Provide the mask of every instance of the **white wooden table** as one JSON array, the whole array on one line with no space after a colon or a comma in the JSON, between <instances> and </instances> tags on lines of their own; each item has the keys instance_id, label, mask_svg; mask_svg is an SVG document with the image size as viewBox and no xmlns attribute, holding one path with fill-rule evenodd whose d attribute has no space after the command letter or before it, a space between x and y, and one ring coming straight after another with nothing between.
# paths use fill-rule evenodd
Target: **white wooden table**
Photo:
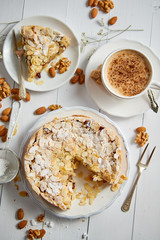
<instances>
[{"instance_id":1,"label":"white wooden table","mask_svg":"<svg viewBox=\"0 0 160 240\"><path fill-rule=\"evenodd\" d=\"M89 240L113 240L117 239L130 240L160 240L160 188L159 184L160 180L160 121L160 110L156 115L151 109L145 114L126 119L108 116L118 124L128 141L131 154L130 171L129 178L122 195L106 210L98 215L92 216L85 219L69 220L61 219L45 211L45 216L46 220L54 222L54 227L49 229L41 224L35 227L40 228L44 227L47 232L44 239L69 240L75 240L82 239L82 234L87 232ZM0 0L0 22L4 22L19 21L27 17L37 15L45 15L52 16L61 20L70 26L80 41L82 31L89 35L95 35L100 28L97 23L97 19L102 17L106 20L112 16L118 16L118 21L115 28L124 28L131 24L133 28L145 29L141 32L126 32L118 38L126 38L139 41L151 47L160 58L160 1L146 0L114 0L115 7L110 13L106 15L100 12L97 18L91 20L89 17L90 8L86 7L86 0L61 0L57 1L53 0ZM31 92L31 100L28 104L23 102L18 122L18 132L12 142L11 147L18 155L20 145L27 131L39 117L32 114L34 110L41 106L48 106L56 103L65 106L73 106L80 105L89 107L99 110L87 94L86 88L77 84L73 85L68 83L58 89L53 91L41 93L35 92ZM31 220L36 218L39 214L44 213L44 210L34 203L32 199L20 197L14 185L14 181L0 187L0 240L16 240L25 239L26 229L20 230L16 228L17 221L15 217L16 210L21 207L25 212L25 219ZM137 170L136 164L140 151L134 143L135 131L136 127L143 125L148 129L150 146L149 147L149 152L155 144L157 148L152 161L148 169L144 172L134 195L130 211L124 214L121 210L121 206L125 199L135 177ZM97 44L87 47L85 52L81 53L79 66L85 70L90 52L93 47L97 47ZM12 87L15 85L13 81L6 72L2 60L0 63L0 77L5 77ZM11 101L8 97L3 103L3 107L0 112L6 107L12 105ZM20 191L24 189L22 183L18 183L20 187ZM4 146L1 141L0 146Z\"/></svg>"}]
</instances>

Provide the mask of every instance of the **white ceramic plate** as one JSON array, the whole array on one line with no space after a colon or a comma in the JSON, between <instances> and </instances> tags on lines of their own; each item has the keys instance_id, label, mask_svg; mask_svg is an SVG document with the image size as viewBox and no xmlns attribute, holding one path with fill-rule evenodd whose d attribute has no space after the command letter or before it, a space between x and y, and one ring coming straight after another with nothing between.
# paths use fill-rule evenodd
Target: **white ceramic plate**
<instances>
[{"instance_id":1,"label":"white ceramic plate","mask_svg":"<svg viewBox=\"0 0 160 240\"><path fill-rule=\"evenodd\" d=\"M42 207L56 215L60 217L73 219L75 218L86 217L95 214L99 213L110 206L117 198L122 192L123 186L124 188L125 183L120 187L118 191L114 192L111 191L109 186L106 183L103 187L92 205L88 203L84 206L79 206L79 200L77 199L72 202L72 206L70 210L64 211L60 210L59 208L55 207L47 202L35 193L27 182L24 175L23 168L22 168L22 178L25 186L31 197ZM52 121L56 117L61 117L70 116L74 114L87 115L96 118L101 124L106 126L112 129L118 134L121 143L122 153L122 166L120 174L125 174L127 177L129 173L129 164L128 159L129 157L128 146L124 136L123 135L117 125L113 122L107 117L92 109L81 107L72 107L68 108L65 108L46 114L37 121L34 125L29 131L21 146L20 157L22 160L22 165L23 167L23 160L22 158L24 147L30 137L41 127L46 123ZM80 191L83 186L84 181L80 178L76 177L76 188ZM87 170L83 167L80 168L83 168L76 171L83 171L84 175L87 174Z\"/></svg>"},{"instance_id":2,"label":"white ceramic plate","mask_svg":"<svg viewBox=\"0 0 160 240\"><path fill-rule=\"evenodd\" d=\"M141 96L134 99L126 100L117 98L112 95L105 89L103 85L99 85L92 79L90 77L91 72L96 69L99 65L103 63L107 55L114 51L118 49L125 48L138 50L143 53L152 62L153 66L153 77L154 81L160 81L160 61L150 48L140 43L140 42L123 39L119 39L121 40L112 41L104 45L97 49L97 50L91 57L86 68L86 87L88 92L90 96L100 109L111 115L119 117L131 117L136 115L141 114L150 109L150 102L147 93ZM153 90L156 101L160 95L160 91L156 90Z\"/></svg>"},{"instance_id":3,"label":"white ceramic plate","mask_svg":"<svg viewBox=\"0 0 160 240\"><path fill-rule=\"evenodd\" d=\"M34 17L26 18L14 26L8 34L4 43L3 50L3 59L5 67L7 71L13 80L17 83L19 83L18 76L19 69L18 68L18 60L16 56L13 52L14 45L13 40L12 30L14 29L16 33L17 38L20 37L20 32L22 24L23 25L39 25L52 28L53 29L66 35L71 39L71 43L70 45L61 56L66 57L70 60L71 60L71 64L70 66L66 72L62 74L57 73L55 78L54 79L50 77L47 71L43 70L40 78L39 81L41 80L45 81L43 85L37 85L34 81L30 83L30 82L27 81L27 67L25 63L25 62L24 58L22 62L23 63L22 68L23 66L23 78L25 81L25 87L28 89L35 91L49 91L57 88L61 86L67 82L72 76L76 69L78 65L79 59L79 44L77 39L71 29L65 24L59 20L51 17L45 16L36 16Z\"/></svg>"}]
</instances>

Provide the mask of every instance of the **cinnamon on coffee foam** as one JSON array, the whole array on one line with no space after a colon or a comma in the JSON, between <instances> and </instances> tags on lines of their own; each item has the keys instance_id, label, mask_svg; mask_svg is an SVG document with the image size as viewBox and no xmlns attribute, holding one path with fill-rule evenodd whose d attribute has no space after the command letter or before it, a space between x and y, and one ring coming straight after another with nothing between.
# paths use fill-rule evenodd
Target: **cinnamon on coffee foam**
<instances>
[{"instance_id":1,"label":"cinnamon on coffee foam","mask_svg":"<svg viewBox=\"0 0 160 240\"><path fill-rule=\"evenodd\" d=\"M146 57L139 52L138 51L125 49L126 50L121 50L112 54L106 62L105 64L104 71L104 79L107 85L110 89L113 92L118 95L127 96L134 96L140 93L144 90L145 90L149 83L151 78L151 67L149 62Z\"/></svg>"}]
</instances>

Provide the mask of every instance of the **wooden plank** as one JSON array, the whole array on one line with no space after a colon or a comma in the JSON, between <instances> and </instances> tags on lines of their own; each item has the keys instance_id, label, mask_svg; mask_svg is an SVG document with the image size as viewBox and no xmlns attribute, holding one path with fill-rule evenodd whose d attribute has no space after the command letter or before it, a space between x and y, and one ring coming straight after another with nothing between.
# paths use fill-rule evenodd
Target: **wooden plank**
<instances>
[{"instance_id":1,"label":"wooden plank","mask_svg":"<svg viewBox=\"0 0 160 240\"><path fill-rule=\"evenodd\" d=\"M142 124L141 118L142 117L138 116L133 118L128 119L124 119L116 121L120 128L126 138L129 145L130 165L129 177L127 182L124 188L122 193L110 207L100 214L96 216L91 217L90 219L89 234L89 238L94 240L98 239L103 240L105 240L107 235L109 234L109 239L118 239L123 233L123 239L129 239L131 238L132 230L132 224L134 217L135 195L132 201L131 207L129 212L125 213L121 212L121 207L123 203L126 198L133 181L137 169L136 168L136 162L139 156L139 152L136 145L134 143L135 133L135 129ZM115 120L115 118L111 117L112 120ZM116 226L116 230L115 232L115 228Z\"/></svg>"},{"instance_id":2,"label":"wooden plank","mask_svg":"<svg viewBox=\"0 0 160 240\"><path fill-rule=\"evenodd\" d=\"M1 32L7 25L1 23L6 23L11 22L18 21L22 18L23 2L24 1L18 0L19 1L13 0L14 1L5 0L7 1L2 1L1 6L0 25L0 30ZM4 77L11 87L13 87L14 83L12 79L10 77L5 68L2 60L0 60L0 77ZM0 112L7 107L9 107L11 106L11 102L9 98L2 100L2 107L0 110ZM1 33L6 34L7 34L10 29L14 24L11 24L6 28L4 32ZM2 43L0 38L0 51L2 51L3 44L3 40ZM1 186L0 187L0 199L1 197L3 192ZM2 147L5 145L1 142L0 145ZM8 127L8 123L6 123L6 127ZM8 7L9 5L9 9ZM17 13L18 11L18 15Z\"/></svg>"},{"instance_id":3,"label":"wooden plank","mask_svg":"<svg viewBox=\"0 0 160 240\"><path fill-rule=\"evenodd\" d=\"M63 22L63 18L64 20L66 16L67 4L68 1L56 1L56 2L51 0L47 0L43 1L36 0L32 1L28 0L26 2L25 0L24 17L24 18L32 16L40 15L44 15L54 17L62 20Z\"/></svg>"},{"instance_id":4,"label":"wooden plank","mask_svg":"<svg viewBox=\"0 0 160 240\"><path fill-rule=\"evenodd\" d=\"M3 190L2 201L0 211L0 223L1 221L0 227L1 235L1 239L5 240L10 239L15 239L19 240L24 239L26 235L26 231L30 228L34 228L33 229L37 228L41 229L42 227L42 223L40 223L36 226L32 227L30 223L30 220L35 220L38 215L44 212L43 211L30 197L23 197L19 196L19 192L24 190L23 184L18 182L17 183L19 186L19 191L16 190L16 187L15 187L13 182L3 186ZM28 221L28 222L27 226L23 229L21 230L17 229L17 224L21 221L18 221L16 217L16 213L19 208L22 208L24 211L24 219ZM9 232L6 228L6 222L9 227Z\"/></svg>"},{"instance_id":5,"label":"wooden plank","mask_svg":"<svg viewBox=\"0 0 160 240\"><path fill-rule=\"evenodd\" d=\"M142 125L143 121L142 115L128 119L122 119L110 116L109 117L117 123L126 137L130 146L131 160L131 167L129 179L124 189L123 193L109 209L98 215L90 218L82 222L82 219L72 220L67 220L58 218L45 211L46 221L54 222L54 227L50 229L45 225L39 224L33 228L39 228L44 227L47 231L45 239L49 240L54 238L60 240L66 239L70 240L81 239L83 232L89 231L89 239L95 240L116 239L123 235L123 239L144 240L153 239L158 240L160 235L158 223L160 214L158 207L160 198L159 188L157 188L157 180L159 177L158 145L153 160L148 169L143 175L140 181L146 184L140 184L137 192L134 196L130 211L127 213L122 213L120 208L131 186L136 173L136 162L139 155L139 151L134 143L135 134L134 129L138 126ZM137 40L149 45L151 30L152 34L151 45L155 52L159 54L160 50L159 41L160 31L156 24L160 22L159 15L159 9L155 10L154 14L152 19L152 0L132 1L123 0L121 1L115 1L115 9L108 14L99 12L96 19L89 19L90 8L86 6L86 1L65 0L56 2L51 0L41 1L36 0L34 1L29 0L25 1L15 0L11 1L7 0L1 4L1 12L0 21L11 21L20 20L22 16L27 17L35 15L49 15L60 19L68 24L74 31L79 41L81 37L81 33L84 32L90 36L95 36L101 27L97 24L97 20L102 17L107 22L109 17L118 16L118 22L111 28L124 28L131 24L135 28L143 28L144 32L126 32L118 38L127 38ZM67 83L58 90L46 93L36 93L31 91L31 102L27 103L22 102L22 106L18 122L18 131L12 142L11 147L18 154L20 145L27 132L39 117L32 114L34 110L43 105L47 106L53 103L58 103L64 106L71 106L80 105L92 107L98 109L88 95L85 86L81 86L77 84L73 85ZM13 239L19 240L24 238L25 232L28 228L32 228L30 224L29 223L26 229L20 231L16 229L17 221L15 217L16 210L20 207L24 208L26 220L35 219L43 210L29 198L24 198L20 197L13 183L11 183L4 186L0 212L0 226L1 236L4 240ZM149 131L150 138L152 143L150 148L158 142L158 131L157 127L159 123L158 120L159 112L156 116L151 110L145 114L144 123ZM88 61L87 59L90 54L93 47L98 47L97 42L96 44L87 46L85 52L81 53L79 66L85 70ZM0 77L5 76L8 81L13 85L13 82L8 75L2 63L0 63ZM10 106L11 102L9 98L3 101L3 108ZM10 227L10 231L4 231L7 222ZM148 186L152 186L149 195L148 192ZM20 190L24 189L22 183L20 183ZM22 12L24 4L24 14Z\"/></svg>"},{"instance_id":6,"label":"wooden plank","mask_svg":"<svg viewBox=\"0 0 160 240\"><path fill-rule=\"evenodd\" d=\"M130 164L131 164L128 182L124 189L123 193L116 201L112 206L102 213L97 216L93 216L90 220L89 233L89 238L93 240L99 239L104 240L108 235L110 240L118 239L120 235L123 236L123 239L131 239L132 237L134 218L134 211L136 199L136 196L134 195L131 206L130 211L126 213L121 212L121 207L130 189L137 170L136 166L136 162L139 156L139 151L134 143L135 134L134 130L139 126L142 125L142 115L127 119L122 119L110 116L109 117L117 123L126 137L128 141L130 150L130 157L131 155ZM123 29L131 24L133 28L138 29L142 28L146 31L140 32L126 32L122 34L119 38L127 37L128 39L141 41L145 43L145 44L149 44L150 38L149 38L151 27L151 23L152 15L150 12L150 1L133 1L122 1L116 3L115 9L110 13L110 17L113 16L118 16L118 21L113 28L116 29L118 28ZM143 14L143 20L141 17L141 13L143 9L145 5L145 14ZM96 224L100 222L102 224Z\"/></svg>"},{"instance_id":7,"label":"wooden plank","mask_svg":"<svg viewBox=\"0 0 160 240\"><path fill-rule=\"evenodd\" d=\"M159 226L160 218L160 210L159 208L160 196L159 179L160 181L159 172L160 167L159 156L159 150L160 146L159 139L160 132L159 123L160 111L156 114L151 110L144 115L144 126L146 126L149 137L150 146L148 152L144 161L146 160L149 155L149 153L155 145L157 146L156 150L152 158L152 160L147 170L143 174L140 180L137 191L137 196L136 209L134 229L133 240L141 240L145 239L146 240L153 239L158 240L160 237L160 230ZM160 1L156 1L157 3L153 9L153 20L151 40L151 47L160 58L160 48L159 44L160 38L160 31L156 24L160 22ZM159 105L160 104L160 100L158 100Z\"/></svg>"},{"instance_id":8,"label":"wooden plank","mask_svg":"<svg viewBox=\"0 0 160 240\"><path fill-rule=\"evenodd\" d=\"M9 1L11 0L4 0L6 1L1 1L1 8L0 6L1 11L0 18L0 22L8 22L6 23L13 21L17 21L21 20L23 11L24 1L20 0L15 0Z\"/></svg>"},{"instance_id":9,"label":"wooden plank","mask_svg":"<svg viewBox=\"0 0 160 240\"><path fill-rule=\"evenodd\" d=\"M66 239L81 239L81 236L84 231L86 231L87 226L87 222L81 222L83 221L79 219L77 220L73 220L61 219L55 216L47 211L45 211L45 222L49 222L53 221L54 227L50 229L45 225L43 226L46 231L46 236L47 240L53 239L53 237L57 239L62 240L64 239L64 234ZM59 18L61 20L65 22L66 22L66 18L68 14L67 12L69 8L68 5L68 1L63 1L56 2L56 5L53 1L39 2L40 1L27 1L25 7L24 13L24 17L27 17L33 15L48 15ZM49 106L48 105L57 103L62 105L63 106L67 106L71 105L69 101L74 98L74 93L67 90L65 94L63 91L63 96L62 98L59 94L61 91L62 86L59 90L56 90L51 92L40 94L36 93L38 94L33 93L32 96L34 104L34 106L32 105L28 107L28 110L33 112L33 108L37 109L36 108L35 105L36 103L38 107L38 102L42 104L43 104L43 99L45 99L45 106ZM30 12L30 6L31 2L32 2L32 7L34 3L34 6ZM20 139L22 138L22 132L18 139L21 141ZM22 118L23 114L25 119L25 113L20 115ZM30 121L33 121L33 117L30 117ZM25 126L26 128L27 124L25 121ZM76 94L75 96L75 100L77 98ZM36 7L38 3L38 8L36 8Z\"/></svg>"}]
</instances>

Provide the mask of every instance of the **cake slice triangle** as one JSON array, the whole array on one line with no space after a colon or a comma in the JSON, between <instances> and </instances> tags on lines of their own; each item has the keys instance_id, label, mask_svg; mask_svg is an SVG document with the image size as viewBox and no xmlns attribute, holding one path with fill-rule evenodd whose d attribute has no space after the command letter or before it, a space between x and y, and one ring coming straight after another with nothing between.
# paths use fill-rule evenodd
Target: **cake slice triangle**
<instances>
[{"instance_id":1,"label":"cake slice triangle","mask_svg":"<svg viewBox=\"0 0 160 240\"><path fill-rule=\"evenodd\" d=\"M61 33L57 32L50 28L36 25L28 25L26 26L22 26L21 29L22 43L24 51L25 60L27 65L29 74L28 81L32 82L35 77L40 77L41 75L42 70L54 59L58 56L65 51L65 50L70 44L70 39L65 35Z\"/></svg>"}]
</instances>

